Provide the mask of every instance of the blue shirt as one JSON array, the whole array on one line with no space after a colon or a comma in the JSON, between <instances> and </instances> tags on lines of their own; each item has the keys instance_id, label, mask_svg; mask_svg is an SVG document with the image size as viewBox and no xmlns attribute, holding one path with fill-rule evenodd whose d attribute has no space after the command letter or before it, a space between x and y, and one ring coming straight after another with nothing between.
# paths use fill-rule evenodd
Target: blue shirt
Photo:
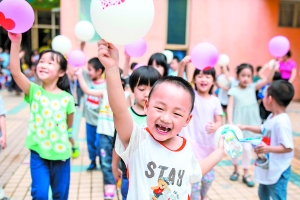
<instances>
[{"instance_id":1,"label":"blue shirt","mask_svg":"<svg viewBox=\"0 0 300 200\"><path fill-rule=\"evenodd\" d=\"M0 53L0 58L2 58L2 64L3 68L7 68L7 67L9 64L10 59L10 55L8 53L4 52L1 54Z\"/></svg>"}]
</instances>

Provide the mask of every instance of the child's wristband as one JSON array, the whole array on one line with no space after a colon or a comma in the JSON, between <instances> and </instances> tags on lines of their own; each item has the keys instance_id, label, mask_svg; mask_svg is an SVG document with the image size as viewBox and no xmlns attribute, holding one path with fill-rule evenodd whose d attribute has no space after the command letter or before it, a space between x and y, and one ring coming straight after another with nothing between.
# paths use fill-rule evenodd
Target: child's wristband
<instances>
[{"instance_id":1,"label":"child's wristband","mask_svg":"<svg viewBox=\"0 0 300 200\"><path fill-rule=\"evenodd\" d=\"M71 138L72 136L72 132L73 132L72 128L69 128L68 131L68 137Z\"/></svg>"}]
</instances>

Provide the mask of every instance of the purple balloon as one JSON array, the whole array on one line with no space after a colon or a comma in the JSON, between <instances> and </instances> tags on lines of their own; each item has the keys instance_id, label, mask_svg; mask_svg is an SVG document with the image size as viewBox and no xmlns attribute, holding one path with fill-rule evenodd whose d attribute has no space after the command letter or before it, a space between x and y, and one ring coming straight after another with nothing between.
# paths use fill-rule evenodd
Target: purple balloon
<instances>
[{"instance_id":1,"label":"purple balloon","mask_svg":"<svg viewBox=\"0 0 300 200\"><path fill-rule=\"evenodd\" d=\"M2 26L7 30L12 33L23 33L27 31L33 26L35 17L33 9L29 3L27 1L23 0L3 0L0 4L0 15L5 18L0 19L0 24L4 23L5 25L6 26Z\"/></svg>"},{"instance_id":2,"label":"purple balloon","mask_svg":"<svg viewBox=\"0 0 300 200\"><path fill-rule=\"evenodd\" d=\"M290 43L288 39L286 37L282 36L275 36L270 40L268 45L269 51L271 55L277 58L282 57L286 55L290 49Z\"/></svg>"},{"instance_id":3,"label":"purple balloon","mask_svg":"<svg viewBox=\"0 0 300 200\"><path fill-rule=\"evenodd\" d=\"M191 61L195 66L197 69L202 70L212 68L214 67L218 60L218 56L219 56L217 48L213 45L211 43L203 42L204 43L200 43L194 47L191 53Z\"/></svg>"},{"instance_id":4,"label":"purple balloon","mask_svg":"<svg viewBox=\"0 0 300 200\"><path fill-rule=\"evenodd\" d=\"M129 56L134 57L140 57L145 54L145 53L147 49L147 45L146 41L142 38L135 42L127 45L125 45L125 51Z\"/></svg>"},{"instance_id":5,"label":"purple balloon","mask_svg":"<svg viewBox=\"0 0 300 200\"><path fill-rule=\"evenodd\" d=\"M81 67L85 65L86 63L86 57L84 53L80 50L74 50L70 52L68 56L68 64L73 67Z\"/></svg>"}]
</instances>

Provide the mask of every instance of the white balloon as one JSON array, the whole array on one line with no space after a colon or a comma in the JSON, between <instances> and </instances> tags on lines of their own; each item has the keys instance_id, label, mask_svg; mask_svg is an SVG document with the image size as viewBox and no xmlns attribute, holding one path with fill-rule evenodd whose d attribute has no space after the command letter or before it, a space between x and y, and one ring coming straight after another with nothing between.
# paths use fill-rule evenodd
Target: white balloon
<instances>
[{"instance_id":1,"label":"white balloon","mask_svg":"<svg viewBox=\"0 0 300 200\"><path fill-rule=\"evenodd\" d=\"M93 23L91 23L87 21L79 21L75 26L74 31L77 38L81 41L87 41L91 40L94 36L95 34L95 30L92 24Z\"/></svg>"},{"instance_id":2,"label":"white balloon","mask_svg":"<svg viewBox=\"0 0 300 200\"><path fill-rule=\"evenodd\" d=\"M227 79L225 74L220 74L222 75L217 76L217 84L220 86L226 87L230 87L230 81Z\"/></svg>"},{"instance_id":3,"label":"white balloon","mask_svg":"<svg viewBox=\"0 0 300 200\"><path fill-rule=\"evenodd\" d=\"M64 55L68 53L72 48L72 44L69 38L63 35L57 35L57 36L53 38L52 43L52 49L61 53Z\"/></svg>"},{"instance_id":4,"label":"white balloon","mask_svg":"<svg viewBox=\"0 0 300 200\"><path fill-rule=\"evenodd\" d=\"M241 130L241 129L234 125L230 124L227 124L222 126L217 129L214 135L214 141L216 148L218 145L220 137L222 134L223 130L228 128L234 132L239 140L243 139L243 134Z\"/></svg>"},{"instance_id":5,"label":"white balloon","mask_svg":"<svg viewBox=\"0 0 300 200\"><path fill-rule=\"evenodd\" d=\"M273 59L269 61L268 64L269 68L271 69L274 64L276 64L275 69L276 70L280 69L279 68L279 62L278 62L274 59Z\"/></svg>"},{"instance_id":6,"label":"white balloon","mask_svg":"<svg viewBox=\"0 0 300 200\"><path fill-rule=\"evenodd\" d=\"M100 36L102 38L111 43L119 45L123 45L130 44L144 37L147 33L151 27L153 22L154 16L154 7L153 0L126 0L122 1L112 0L92 0L91 5L91 10L90 10L92 22L96 31Z\"/></svg>"},{"instance_id":7,"label":"white balloon","mask_svg":"<svg viewBox=\"0 0 300 200\"><path fill-rule=\"evenodd\" d=\"M229 56L225 54L221 54L220 56L219 54L218 63L220 66L227 66L229 64L230 60Z\"/></svg>"},{"instance_id":8,"label":"white balloon","mask_svg":"<svg viewBox=\"0 0 300 200\"><path fill-rule=\"evenodd\" d=\"M169 50L165 50L162 52L166 57L167 59L167 63L170 64L174 56L173 52Z\"/></svg>"}]
</instances>

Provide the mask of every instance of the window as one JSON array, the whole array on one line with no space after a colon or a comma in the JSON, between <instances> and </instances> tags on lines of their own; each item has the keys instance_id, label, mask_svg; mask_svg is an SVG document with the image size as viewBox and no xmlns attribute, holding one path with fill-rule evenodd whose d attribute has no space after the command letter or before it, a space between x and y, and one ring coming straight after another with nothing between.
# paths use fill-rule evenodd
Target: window
<instances>
[{"instance_id":1,"label":"window","mask_svg":"<svg viewBox=\"0 0 300 200\"><path fill-rule=\"evenodd\" d=\"M187 49L187 34L188 4L188 0L168 0L168 14L167 21L168 19L167 32L167 43L166 47L169 49L178 50L182 50Z\"/></svg>"},{"instance_id":2,"label":"window","mask_svg":"<svg viewBox=\"0 0 300 200\"><path fill-rule=\"evenodd\" d=\"M300 0L282 0L280 1L279 14L279 26L284 27L289 27L300 28Z\"/></svg>"},{"instance_id":3,"label":"window","mask_svg":"<svg viewBox=\"0 0 300 200\"><path fill-rule=\"evenodd\" d=\"M57 9L47 10L49 11L41 10L35 10L35 22L31 30L32 44L32 49L35 49L44 50L51 47L51 41L55 36L59 34L60 30L60 12L59 8L55 8Z\"/></svg>"}]
</instances>

